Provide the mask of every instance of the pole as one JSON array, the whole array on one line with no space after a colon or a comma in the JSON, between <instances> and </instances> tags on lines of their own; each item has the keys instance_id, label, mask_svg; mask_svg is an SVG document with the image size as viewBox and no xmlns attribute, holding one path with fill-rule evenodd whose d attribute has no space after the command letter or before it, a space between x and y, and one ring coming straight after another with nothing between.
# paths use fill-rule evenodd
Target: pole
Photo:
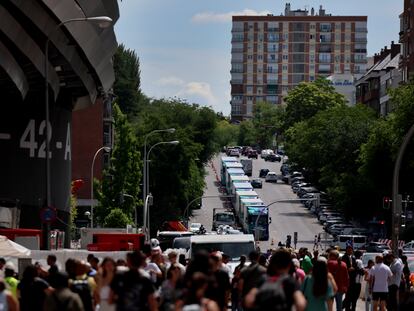
<instances>
[{"instance_id":1,"label":"pole","mask_svg":"<svg viewBox=\"0 0 414 311\"><path fill-rule=\"evenodd\" d=\"M205 198L229 198L234 197L231 195L206 195L208 196L203 196L197 197L188 203L183 213L183 217L186 219L188 219L189 207L196 201Z\"/></svg>"},{"instance_id":2,"label":"pole","mask_svg":"<svg viewBox=\"0 0 414 311\"><path fill-rule=\"evenodd\" d=\"M94 165L96 158L100 151L105 150L103 151L109 152L111 148L107 147L101 147L95 152L92 163L91 168L91 195L90 193L91 201L91 216L90 214L91 220L91 228L95 227L94 226L94 198L93 200L94 192L94 187L93 183L94 179Z\"/></svg>"},{"instance_id":3,"label":"pole","mask_svg":"<svg viewBox=\"0 0 414 311\"><path fill-rule=\"evenodd\" d=\"M151 146L151 147L146 155L146 157L145 162L147 166L146 169L146 192L150 194L149 187L149 164L148 164L151 152L153 149L155 147L162 144L174 144L174 145L179 143L179 141L163 141L155 144ZM148 235L149 234L150 220L150 215L148 205L144 206L144 222L145 224L144 229L145 227L148 231ZM145 217L146 214L146 219Z\"/></svg>"},{"instance_id":4,"label":"pole","mask_svg":"<svg viewBox=\"0 0 414 311\"><path fill-rule=\"evenodd\" d=\"M147 182L147 177L148 173L147 168L148 170L147 163L147 138L153 134L161 132L167 132L171 133L175 132L175 128L168 128L170 129L166 129L154 130L147 134L144 139L144 147L143 168L143 201L144 205L143 212L143 228L145 231L146 225L147 218L146 220L145 202L147 197L148 192L147 187L148 183ZM137 217L136 215L135 220L136 227L138 227Z\"/></svg>"},{"instance_id":5,"label":"pole","mask_svg":"<svg viewBox=\"0 0 414 311\"><path fill-rule=\"evenodd\" d=\"M414 134L414 125L412 125L404 138L399 150L395 164L394 168L393 177L392 200L392 247L394 255L398 257L398 244L400 228L400 220L402 207L401 206L401 201L400 197L398 193L399 189L399 174L403 157L407 146L411 139Z\"/></svg>"}]
</instances>

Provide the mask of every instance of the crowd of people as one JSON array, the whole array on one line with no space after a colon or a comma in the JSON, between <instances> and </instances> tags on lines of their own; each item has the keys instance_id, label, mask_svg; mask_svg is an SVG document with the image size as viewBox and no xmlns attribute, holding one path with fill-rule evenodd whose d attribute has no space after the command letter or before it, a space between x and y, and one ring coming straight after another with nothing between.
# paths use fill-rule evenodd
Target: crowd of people
<instances>
[{"instance_id":1,"label":"crowd of people","mask_svg":"<svg viewBox=\"0 0 414 311\"><path fill-rule=\"evenodd\" d=\"M362 280L366 280L365 299L366 310L414 310L414 297L410 294L411 283L406 258L399 258L390 253L378 256L364 268L360 251L354 251L350 245L342 256L335 248L321 254L315 249L312 255L305 247L297 252L283 247L270 251L265 255L255 251L241 257L238 265L232 269L227 255L217 251L196 253L191 260L173 250L163 253L159 246L149 247L143 250L128 253L125 260L114 260L108 257L101 260L91 254L84 260L68 259L60 270L57 264L55 255L50 254L47 259L48 268L37 263L26 267L20 277L16 275L14 265L0 258L0 310L93 311L171 310L196 311L224 311L231 307L232 311L245 310L307 310L312 311L335 310L355 310L361 291Z\"/></svg>"}]
</instances>

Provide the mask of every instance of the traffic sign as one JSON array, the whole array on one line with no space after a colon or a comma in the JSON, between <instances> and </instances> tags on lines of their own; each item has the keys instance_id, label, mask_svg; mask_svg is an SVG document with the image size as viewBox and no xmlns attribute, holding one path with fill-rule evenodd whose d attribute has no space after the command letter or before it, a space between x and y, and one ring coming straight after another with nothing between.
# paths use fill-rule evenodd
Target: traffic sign
<instances>
[{"instance_id":1,"label":"traffic sign","mask_svg":"<svg viewBox=\"0 0 414 311\"><path fill-rule=\"evenodd\" d=\"M55 207L49 206L50 207L45 207L40 210L40 218L43 224L44 223L52 223L56 220L57 216L57 211Z\"/></svg>"}]
</instances>

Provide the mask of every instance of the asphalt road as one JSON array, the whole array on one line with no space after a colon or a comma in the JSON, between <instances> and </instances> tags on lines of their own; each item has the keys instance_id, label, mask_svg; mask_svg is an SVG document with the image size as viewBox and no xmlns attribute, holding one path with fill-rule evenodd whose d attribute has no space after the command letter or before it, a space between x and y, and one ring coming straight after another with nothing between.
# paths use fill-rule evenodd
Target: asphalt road
<instances>
[{"instance_id":1,"label":"asphalt road","mask_svg":"<svg viewBox=\"0 0 414 311\"><path fill-rule=\"evenodd\" d=\"M314 216L300 203L276 203L269 207L272 220L270 227L270 236L269 241L260 241L260 248L263 250L277 246L278 241L286 242L286 235L292 235L292 244L294 231L298 232L298 242L297 247L303 247L313 248L314 238L315 234L323 232L322 227ZM255 189L265 204L269 204L278 200L289 199L297 199L297 197L291 190L290 185L285 184L280 181L276 183L266 183L263 178L263 189ZM207 230L211 230L213 208L218 207L222 207L226 199L214 198L204 198L202 201L202 208L199 210L194 210L192 222L201 222ZM220 172L220 157L223 155L219 155L212 160L206 168L207 173L206 178L206 187L204 192L204 196L220 196L218 179ZM259 157L258 159L253 159L253 173L252 178L257 178L261 168L266 168L280 174L280 162L266 162Z\"/></svg>"},{"instance_id":2,"label":"asphalt road","mask_svg":"<svg viewBox=\"0 0 414 311\"><path fill-rule=\"evenodd\" d=\"M312 251L314 242L314 235L324 231L315 216L311 213L300 203L276 203L269 207L272 220L270 227L270 236L269 241L260 241L260 247L262 251L276 247L279 240L284 243L288 234L292 235L292 243L293 241L293 233L298 231L298 241L297 248L302 247L307 247ZM263 189L255 189L263 201L268 204L278 200L291 199L297 199L297 195L292 192L290 185L284 184L281 180L276 183L266 183L263 178ZM201 209L193 211L193 216L190 221L202 223L208 232L211 228L212 222L213 208L224 206L226 199L215 197L211 197L202 199L202 205ZM224 194L220 192L219 186L220 168L220 157L225 154L220 154L211 161L206 167L206 187L204 192L204 196L219 196ZM253 160L253 173L251 178L258 178L260 168L266 168L280 174L280 162L266 162L260 158ZM360 298L357 307L358 311L364 310L364 303Z\"/></svg>"}]
</instances>

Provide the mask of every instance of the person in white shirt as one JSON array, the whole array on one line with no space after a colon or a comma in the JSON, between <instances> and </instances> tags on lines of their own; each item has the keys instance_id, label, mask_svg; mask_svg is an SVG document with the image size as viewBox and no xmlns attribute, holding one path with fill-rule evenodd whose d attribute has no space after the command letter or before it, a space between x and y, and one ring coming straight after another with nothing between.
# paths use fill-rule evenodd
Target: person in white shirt
<instances>
[{"instance_id":1,"label":"person in white shirt","mask_svg":"<svg viewBox=\"0 0 414 311\"><path fill-rule=\"evenodd\" d=\"M389 282L393 274L388 266L383 263L383 256L379 255L374 259L376 263L369 272L370 282L370 287L372 292L373 306L373 310L376 311L378 310L378 305L380 305L380 310L385 311L387 298L388 298L388 290Z\"/></svg>"},{"instance_id":2,"label":"person in white shirt","mask_svg":"<svg viewBox=\"0 0 414 311\"><path fill-rule=\"evenodd\" d=\"M395 257L393 253L387 252L384 257L384 261L388 264L393 275L390 280L389 285L389 290L387 306L388 310L393 311L397 311L399 303L399 288L401 283L403 268L403 264L401 258Z\"/></svg>"}]
</instances>

